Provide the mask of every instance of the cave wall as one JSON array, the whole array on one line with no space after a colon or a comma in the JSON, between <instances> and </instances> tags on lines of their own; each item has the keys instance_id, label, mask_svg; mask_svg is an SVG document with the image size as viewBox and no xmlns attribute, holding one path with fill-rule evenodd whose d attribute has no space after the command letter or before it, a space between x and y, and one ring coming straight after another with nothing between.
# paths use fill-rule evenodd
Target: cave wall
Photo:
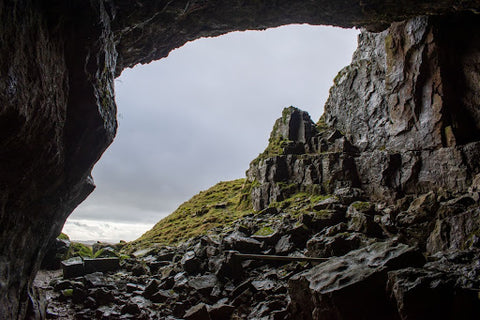
<instances>
[{"instance_id":1,"label":"cave wall","mask_svg":"<svg viewBox=\"0 0 480 320\"><path fill-rule=\"evenodd\" d=\"M309 131L307 138L299 139L281 131L282 124L291 130L292 122L288 118L301 111L288 111L276 122L266 151L251 163L246 177L255 184L252 190L252 199L255 210L262 210L272 203L284 200L296 192L303 191L332 195L339 189L349 187L361 188L369 198L391 203L406 195L415 195L432 191L452 194L465 193L479 172L480 144L478 113L480 109L478 104L480 55L479 41L480 22L474 14L434 17L422 16L394 23L388 29L378 33L364 31L360 34L358 48L354 54L351 64L340 71L334 80L318 132ZM314 126L308 116L304 116L304 125ZM302 128L295 122L294 127Z\"/></svg>"},{"instance_id":2,"label":"cave wall","mask_svg":"<svg viewBox=\"0 0 480 320\"><path fill-rule=\"evenodd\" d=\"M112 45L104 38L108 20L100 14L100 7L61 7L67 12L74 11L84 16L81 21L60 16L53 6L47 9L40 6L41 2L29 1L1 1L0 6L1 43L0 48L0 162L0 314L2 319L23 319L28 310L38 309L30 287L49 240L59 234L68 215L93 191L94 187L90 172L94 164L113 139L116 128L116 114L113 93L113 75L116 55ZM85 16L91 17L91 21L84 20Z\"/></svg>"},{"instance_id":3,"label":"cave wall","mask_svg":"<svg viewBox=\"0 0 480 320\"><path fill-rule=\"evenodd\" d=\"M23 319L28 311L37 308L30 287L49 239L57 235L71 211L95 188L90 175L92 167L114 138L116 130L116 108L114 99L113 80L125 68L165 57L172 50L191 40L204 36L216 36L233 30L260 29L292 23L328 24L346 27L361 26L376 31L384 30L391 22L425 14L434 15L466 11L477 12L480 8L478 1L419 1L407 0L392 2L369 0L316 1L206 0L152 1L100 0L80 1L0 0L0 188L0 315L7 319ZM468 76L456 71L457 60L445 55L451 70L466 83L448 87L453 92L449 97L471 113L475 111L477 96L472 93L458 97L456 93L476 84L477 70L470 70ZM460 113L453 110L451 118L446 120L453 128L463 128ZM468 141L470 136L459 129L455 132L460 141ZM476 57L466 54L461 61L467 66Z\"/></svg>"},{"instance_id":4,"label":"cave wall","mask_svg":"<svg viewBox=\"0 0 480 320\"><path fill-rule=\"evenodd\" d=\"M452 192L465 192L479 170L478 166L480 131L478 95L480 83L477 79L480 60L479 40L480 22L477 16L470 14L453 16L431 17L418 17L402 22L393 23L389 29L379 33L363 32L359 38L359 46L350 65L339 72L325 107L325 122L339 130L361 153L356 159L356 164L363 188L371 195L382 198L387 194L397 197L406 194L415 194L442 189Z\"/></svg>"}]
</instances>

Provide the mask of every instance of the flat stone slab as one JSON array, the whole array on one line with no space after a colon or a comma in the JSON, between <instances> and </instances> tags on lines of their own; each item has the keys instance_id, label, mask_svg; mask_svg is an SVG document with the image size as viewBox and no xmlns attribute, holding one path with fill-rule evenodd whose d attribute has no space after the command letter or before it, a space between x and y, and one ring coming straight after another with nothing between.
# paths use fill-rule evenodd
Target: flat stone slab
<instances>
[{"instance_id":1,"label":"flat stone slab","mask_svg":"<svg viewBox=\"0 0 480 320\"><path fill-rule=\"evenodd\" d=\"M112 257L110 258L106 258L88 259L84 259L84 263L85 273L102 272L115 271L119 269L120 267L119 262L119 258Z\"/></svg>"},{"instance_id":2,"label":"flat stone slab","mask_svg":"<svg viewBox=\"0 0 480 320\"><path fill-rule=\"evenodd\" d=\"M85 274L84 265L84 264L81 258L70 258L72 259L65 260L61 262L62 272L63 270L63 276L65 279L79 277L79 276L83 276Z\"/></svg>"},{"instance_id":3,"label":"flat stone slab","mask_svg":"<svg viewBox=\"0 0 480 320\"><path fill-rule=\"evenodd\" d=\"M100 272L117 271L120 267L119 261L120 262L119 258L103 258L89 259L73 258L61 262L63 272L63 276L65 279L79 277L89 273Z\"/></svg>"}]
</instances>

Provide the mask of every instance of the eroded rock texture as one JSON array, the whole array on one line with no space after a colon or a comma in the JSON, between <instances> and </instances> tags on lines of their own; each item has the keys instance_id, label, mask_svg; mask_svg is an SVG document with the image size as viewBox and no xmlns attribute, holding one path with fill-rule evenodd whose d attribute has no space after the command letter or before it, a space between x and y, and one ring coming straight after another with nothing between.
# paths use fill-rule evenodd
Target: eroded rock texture
<instances>
[{"instance_id":1,"label":"eroded rock texture","mask_svg":"<svg viewBox=\"0 0 480 320\"><path fill-rule=\"evenodd\" d=\"M247 177L259 183L252 193L255 209L261 209L276 201L281 201L291 193L286 186L296 184L294 192L298 191L298 186L313 188L325 193L333 193L337 188L356 187L363 189L370 197L385 200L394 200L407 194L416 194L442 190L455 193L466 192L479 172L480 141L477 95L480 89L477 70L480 64L480 52L478 45L477 32L480 28L480 22L476 16L468 14L460 17L417 17L407 21L395 23L387 30L380 33L363 32L359 39L359 46L350 65L340 71L330 92L320 130L309 130L308 135L298 136L293 132L289 133L276 124L266 151L251 164ZM287 126L289 119L284 116L281 120ZM310 119L305 119L309 126L314 125Z\"/></svg>"},{"instance_id":2,"label":"eroded rock texture","mask_svg":"<svg viewBox=\"0 0 480 320\"><path fill-rule=\"evenodd\" d=\"M478 130L477 77L476 18L473 14L480 9L478 1L361 1L355 0L333 1L181 1L114 1L106 0L74 1L2 0L0 4L0 132L1 167L0 176L0 314L7 319L24 318L30 294L29 287L50 239L58 233L68 215L94 188L90 173L93 165L113 139L116 128L113 79L123 68L165 57L173 49L202 36L213 36L235 30L258 29L292 23L332 24L345 27L366 26L371 30L383 30L392 22L423 14L434 15L472 11L470 16L424 19L420 18L393 27L386 51L380 46L372 63L386 59L387 65L373 67L379 74L372 78L361 64L338 81L353 81L353 72L363 73L373 88L384 88L368 97L363 92L356 106L360 116L366 106L382 106L371 110L378 116L367 115L374 121L395 120L392 126L373 125L366 133L379 130L379 136L369 149L358 143L381 167L358 169L362 185L373 183L364 179L378 173L383 179L372 184L381 186L379 192L395 189L415 192L417 188L429 188L439 176L445 187L465 189L478 167L475 142ZM338 128L347 125L348 119L335 119L331 100L327 122ZM376 36L364 34L364 43L375 41L382 43L386 33ZM394 140L385 143L385 150L377 148L385 130ZM401 163L402 171L390 173L392 162ZM358 139L344 129L344 134L356 144ZM382 77L382 70L388 74L401 73L397 76ZM354 85L347 92L357 93L359 87ZM331 99L340 99L334 91ZM389 118L383 117L388 107ZM411 43L400 41L409 38Z\"/></svg>"},{"instance_id":3,"label":"eroded rock texture","mask_svg":"<svg viewBox=\"0 0 480 320\"><path fill-rule=\"evenodd\" d=\"M326 106L326 122L342 132L361 152L357 162L362 183L373 195L384 197L387 190L403 193L419 193L442 188L458 192L466 191L478 170L479 135L478 108L475 96L480 88L474 70L478 68L480 61L476 31L480 27L477 17L470 15L458 17L415 18L406 22L394 23L390 29L379 34L363 33L360 37L359 49L354 55L352 63L338 74ZM383 167L378 165L372 166L372 162L381 162Z\"/></svg>"},{"instance_id":4,"label":"eroded rock texture","mask_svg":"<svg viewBox=\"0 0 480 320\"><path fill-rule=\"evenodd\" d=\"M3 319L23 318L27 310L28 300L35 301L29 288L46 249L48 240L58 235L66 218L77 205L87 197L94 187L90 172L94 164L113 139L116 128L116 114L113 93L113 72L115 65L115 53L112 42L107 39L109 18L102 14L99 7L80 7L64 8L85 16L80 20L64 21L65 17L54 9L50 11L31 2L2 1L0 5L1 36L0 81L0 159L1 163L0 184L0 314ZM36 309L33 303L28 307Z\"/></svg>"}]
</instances>

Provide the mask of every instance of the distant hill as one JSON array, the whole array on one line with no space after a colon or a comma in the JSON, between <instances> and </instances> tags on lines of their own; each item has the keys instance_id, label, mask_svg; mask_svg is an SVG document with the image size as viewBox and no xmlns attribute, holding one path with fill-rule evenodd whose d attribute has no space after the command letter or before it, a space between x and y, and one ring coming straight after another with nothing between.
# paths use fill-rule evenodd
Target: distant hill
<instances>
[{"instance_id":1,"label":"distant hill","mask_svg":"<svg viewBox=\"0 0 480 320\"><path fill-rule=\"evenodd\" d=\"M152 229L148 231L135 241L129 243L125 249L129 251L149 246L154 243L165 245L173 245L186 240L197 235L204 234L209 230L218 227L226 227L230 223L236 220L244 215L253 212L250 199L251 184L244 179L239 179L231 181L220 182L207 190L199 193L181 205L174 212L157 223Z\"/></svg>"}]
</instances>

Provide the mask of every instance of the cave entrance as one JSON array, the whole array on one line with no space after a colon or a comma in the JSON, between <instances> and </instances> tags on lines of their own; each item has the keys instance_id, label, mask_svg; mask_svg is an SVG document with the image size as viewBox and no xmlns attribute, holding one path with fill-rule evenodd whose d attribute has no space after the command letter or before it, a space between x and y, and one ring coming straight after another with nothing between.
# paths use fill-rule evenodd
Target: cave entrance
<instances>
[{"instance_id":1,"label":"cave entrance","mask_svg":"<svg viewBox=\"0 0 480 320\"><path fill-rule=\"evenodd\" d=\"M173 51L168 58L126 70L116 81L119 127L116 139L92 172L98 189L73 212L63 229L73 240L99 240L103 241L134 240L190 197L220 181L242 178L249 163L265 148L273 123L281 114L283 108L292 105L309 112L314 122L320 117L333 79L339 70L349 64L355 47L358 31L324 26L291 25L260 31L236 32L215 38L199 39Z\"/></svg>"}]
</instances>

